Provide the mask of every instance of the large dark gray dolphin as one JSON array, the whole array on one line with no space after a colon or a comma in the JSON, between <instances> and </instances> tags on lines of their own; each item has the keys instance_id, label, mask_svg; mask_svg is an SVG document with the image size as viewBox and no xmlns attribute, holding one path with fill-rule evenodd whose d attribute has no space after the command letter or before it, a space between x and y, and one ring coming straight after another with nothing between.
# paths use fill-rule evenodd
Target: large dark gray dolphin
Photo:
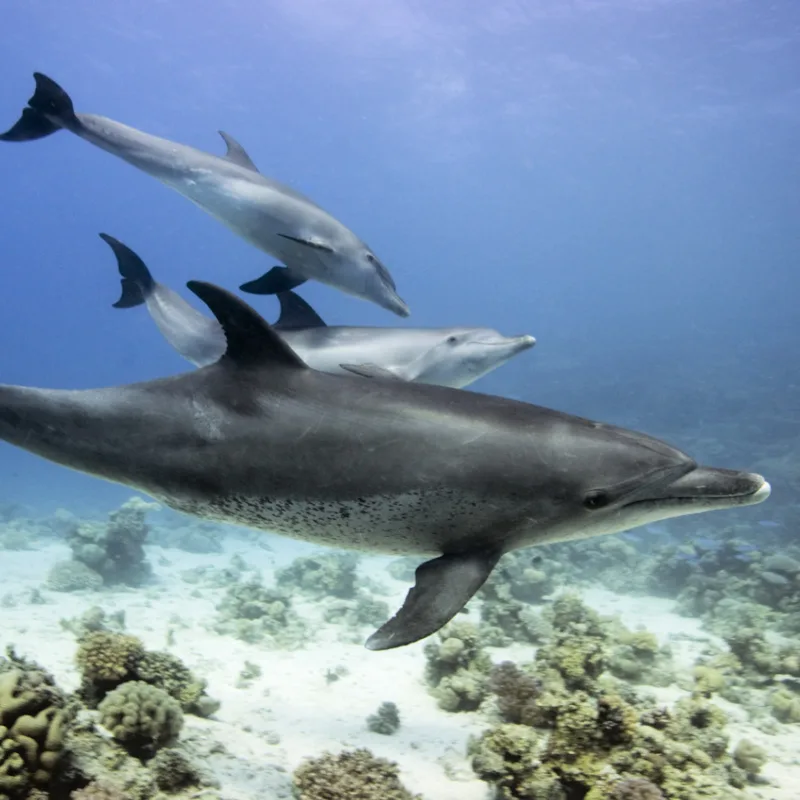
<instances>
[{"instance_id":1,"label":"large dark gray dolphin","mask_svg":"<svg viewBox=\"0 0 800 800\"><path fill-rule=\"evenodd\" d=\"M329 374L310 369L254 310L235 296L208 283L190 282L188 287L208 305L224 330L228 349L216 364L169 378L104 389L63 391L0 385L0 439L62 465L137 489L176 509L196 516L275 532L322 545L382 553L432 556L416 570L416 581L399 612L368 639L368 648L381 651L425 638L452 619L482 585L501 556L508 551L547 542L609 534L670 517L758 503L768 498L770 486L760 475L699 466L688 455L650 436L505 398L404 381Z\"/></svg>"},{"instance_id":2,"label":"large dark gray dolphin","mask_svg":"<svg viewBox=\"0 0 800 800\"><path fill-rule=\"evenodd\" d=\"M408 306L397 294L395 282L386 268L365 243L339 221L302 194L260 174L243 148L228 134L220 132L227 146L226 157L220 157L143 132L105 117L75 112L71 98L56 82L41 73L34 73L36 89L17 123L0 137L2 141L17 142L43 138L63 128L140 169L186 197L248 242L283 262L287 267L276 267L261 278L246 284L246 290L261 294L270 294L291 289L311 278L375 303L403 317L409 316Z\"/></svg>"},{"instance_id":3,"label":"large dark gray dolphin","mask_svg":"<svg viewBox=\"0 0 800 800\"><path fill-rule=\"evenodd\" d=\"M302 298L290 291L277 294L281 308L280 319L272 326L310 367L326 372L342 374L357 367L359 372L387 371L397 378L460 388L468 385L505 363L514 356L534 346L537 340L528 335L505 337L495 330L486 328L405 328L353 326L328 326ZM199 367L216 362L226 350L225 338L219 323L199 312L172 289L154 279L148 267L137 254L121 242L106 234L100 234L114 251L122 280L122 294L114 307L129 308L144 304L154 322L170 345L183 357Z\"/></svg>"}]
</instances>

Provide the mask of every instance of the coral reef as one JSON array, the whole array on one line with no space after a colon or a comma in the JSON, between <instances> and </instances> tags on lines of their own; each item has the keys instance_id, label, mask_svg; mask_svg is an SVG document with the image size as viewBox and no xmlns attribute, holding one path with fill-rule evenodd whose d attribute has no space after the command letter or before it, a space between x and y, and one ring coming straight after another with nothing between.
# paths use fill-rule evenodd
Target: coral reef
<instances>
[{"instance_id":1,"label":"coral reef","mask_svg":"<svg viewBox=\"0 0 800 800\"><path fill-rule=\"evenodd\" d=\"M56 686L51 675L36 665L19 658L10 650L7 658L0 661L0 797L9 800L23 800L33 796L36 790L48 790L54 780L63 754L66 731L69 715L66 709L66 697Z\"/></svg>"},{"instance_id":2,"label":"coral reef","mask_svg":"<svg viewBox=\"0 0 800 800\"><path fill-rule=\"evenodd\" d=\"M447 711L468 711L477 709L487 693L491 659L482 648L478 629L473 623L460 621L451 623L437 633L437 639L426 643L424 650L427 661L426 670L426 679L440 707Z\"/></svg>"},{"instance_id":3,"label":"coral reef","mask_svg":"<svg viewBox=\"0 0 800 800\"><path fill-rule=\"evenodd\" d=\"M141 586L151 578L151 568L146 559L143 545L150 529L144 518L148 511L160 507L156 504L133 498L111 513L106 524L90 522L77 524L68 532L68 540L74 559L101 576L104 584L110 586L121 584L133 587Z\"/></svg>"},{"instance_id":4,"label":"coral reef","mask_svg":"<svg viewBox=\"0 0 800 800\"><path fill-rule=\"evenodd\" d=\"M290 649L303 647L308 639L307 625L292 608L291 599L286 590L264 587L261 581L257 579L231 585L218 606L219 617L214 626L215 632L232 635L247 642L263 642L275 648Z\"/></svg>"},{"instance_id":5,"label":"coral reef","mask_svg":"<svg viewBox=\"0 0 800 800\"><path fill-rule=\"evenodd\" d=\"M144 757L153 756L158 749L175 741L183 725L183 717L180 704L161 689L141 681L129 681L108 693L98 707L101 724L133 755Z\"/></svg>"},{"instance_id":6,"label":"coral reef","mask_svg":"<svg viewBox=\"0 0 800 800\"><path fill-rule=\"evenodd\" d=\"M546 613L553 627L553 639L538 649L533 663L521 666L505 662L493 668L489 684L501 722L470 743L469 749L475 773L495 787L497 797L503 800L547 800L577 797L593 800L617 798L693 800L703 797L739 798L751 772L741 764L750 753L745 747L739 760L729 754L725 713L698 693L677 702L671 710L647 706L630 687L603 673L610 662L609 654L622 638L625 647L651 655L658 652L656 641L644 631L631 632L604 621L572 594L559 596ZM760 766L757 752L750 767Z\"/></svg>"},{"instance_id":7,"label":"coral reef","mask_svg":"<svg viewBox=\"0 0 800 800\"><path fill-rule=\"evenodd\" d=\"M206 695L206 682L198 678L177 657L165 652L145 650L141 641L134 636L103 630L87 632L80 640L75 660L82 674L82 683L78 694L89 707L94 707L110 692L126 682L139 681L163 690L178 703L183 711L203 717L210 716L219 708L219 702Z\"/></svg>"},{"instance_id":8,"label":"coral reef","mask_svg":"<svg viewBox=\"0 0 800 800\"><path fill-rule=\"evenodd\" d=\"M398 767L395 763L374 756L369 750L361 748L351 751L345 751L336 755L325 753L321 757L305 760L295 771L293 777L294 796L298 800L423 800L419 795L413 795L401 784Z\"/></svg>"},{"instance_id":9,"label":"coral reef","mask_svg":"<svg viewBox=\"0 0 800 800\"><path fill-rule=\"evenodd\" d=\"M361 556L352 552L335 552L311 557L304 556L296 558L289 566L276 571L276 584L288 591L299 591L315 599L330 597L345 599L353 599L356 594L356 570Z\"/></svg>"},{"instance_id":10,"label":"coral reef","mask_svg":"<svg viewBox=\"0 0 800 800\"><path fill-rule=\"evenodd\" d=\"M56 563L51 567L45 582L45 588L54 591L62 592L85 591L98 591L104 586L103 576L82 562L73 560L64 560Z\"/></svg>"},{"instance_id":11,"label":"coral reef","mask_svg":"<svg viewBox=\"0 0 800 800\"><path fill-rule=\"evenodd\" d=\"M400 726L400 720L398 708L394 702L384 702L379 707L376 713L367 717L367 726L370 731L384 735L390 735L396 732Z\"/></svg>"}]
</instances>

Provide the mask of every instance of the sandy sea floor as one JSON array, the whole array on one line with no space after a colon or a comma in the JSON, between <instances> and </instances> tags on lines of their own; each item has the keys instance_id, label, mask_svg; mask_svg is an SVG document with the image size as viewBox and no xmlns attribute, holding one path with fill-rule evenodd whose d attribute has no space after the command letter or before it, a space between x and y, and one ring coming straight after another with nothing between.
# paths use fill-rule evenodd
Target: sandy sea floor
<instances>
[{"instance_id":1,"label":"sandy sea floor","mask_svg":"<svg viewBox=\"0 0 800 800\"><path fill-rule=\"evenodd\" d=\"M187 716L183 735L211 753L206 764L220 781L225 800L289 797L290 775L304 757L362 746L399 763L405 786L429 800L487 800L491 795L487 785L475 778L465 756L466 739L489 726L478 713L443 713L424 685L424 643L381 653L368 652L361 644L340 642L341 625L321 625L303 650L276 651L208 631L205 627L215 616L215 606L225 590L200 588L200 597L192 595L198 587L180 579L182 570L201 565L225 566L235 552L269 581L273 569L290 561L300 552L293 544L283 549L282 541L271 539L273 552L229 540L224 554L198 555L155 547L147 548L157 582L146 590L64 593L42 590L45 604L29 604L29 590L42 587L52 563L70 556L67 546L53 545L36 551L0 552L0 595L13 595L18 604L4 609L0 645L14 644L19 654L33 659L52 672L63 689L74 690L80 681L74 663L76 637L60 625L60 619L77 617L96 604L108 611L125 610L127 632L140 637L149 649L169 650L209 682L208 693L222 702L213 720ZM673 646L677 667L688 670L711 635L702 630L699 621L672 614L669 600L622 596L596 588L582 593L588 605L603 614L618 614L629 628L642 625ZM765 748L771 757L763 772L766 783L749 788L754 799L795 800L800 796L800 726L782 726L779 735L767 735L748 724L744 709L715 698L730 716L731 747L743 736ZM395 735L384 736L367 731L365 720L385 700L398 705L403 725ZM384 597L393 611L401 604L409 585L392 579L385 570L386 559L364 559L361 567L387 586L391 594ZM531 660L533 647L490 648L493 659ZM246 661L259 665L263 674L245 688L237 688L237 678ZM298 611L306 618L320 620L321 603L297 602ZM684 694L676 687L647 690L667 704ZM326 681L326 671L345 666L348 673L333 684ZM168 629L175 628L174 644L167 646ZM172 615L180 617L186 627L174 627Z\"/></svg>"}]
</instances>

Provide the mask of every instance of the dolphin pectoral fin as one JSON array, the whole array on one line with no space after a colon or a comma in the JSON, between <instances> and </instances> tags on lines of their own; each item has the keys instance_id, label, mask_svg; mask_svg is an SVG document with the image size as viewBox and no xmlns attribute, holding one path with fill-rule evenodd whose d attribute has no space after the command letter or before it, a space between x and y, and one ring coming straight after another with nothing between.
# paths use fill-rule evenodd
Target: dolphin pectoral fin
<instances>
[{"instance_id":1,"label":"dolphin pectoral fin","mask_svg":"<svg viewBox=\"0 0 800 800\"><path fill-rule=\"evenodd\" d=\"M116 308L131 308L145 303L147 297L153 290L155 283L149 270L140 257L123 243L107 234L102 233L98 235L111 247L117 260L118 271L121 276L122 292L120 299L112 305Z\"/></svg>"},{"instance_id":2,"label":"dolphin pectoral fin","mask_svg":"<svg viewBox=\"0 0 800 800\"><path fill-rule=\"evenodd\" d=\"M370 636L366 643L367 648L374 651L389 649L413 643L430 635L444 626L462 609L484 583L502 554L501 550L483 550L454 554L447 554L421 564L416 570L414 587L409 591L403 605L396 615Z\"/></svg>"},{"instance_id":3,"label":"dolphin pectoral fin","mask_svg":"<svg viewBox=\"0 0 800 800\"><path fill-rule=\"evenodd\" d=\"M231 136L225 132L220 130L219 133L225 143L227 150L225 158L232 163L255 172L260 172L243 147Z\"/></svg>"},{"instance_id":4,"label":"dolphin pectoral fin","mask_svg":"<svg viewBox=\"0 0 800 800\"><path fill-rule=\"evenodd\" d=\"M75 114L71 98L55 81L40 73L34 72L36 87L33 95L29 100L18 121L7 131L0 135L0 140L12 142L30 141L43 138L52 134L64 127L78 128L80 124Z\"/></svg>"},{"instance_id":5,"label":"dolphin pectoral fin","mask_svg":"<svg viewBox=\"0 0 800 800\"><path fill-rule=\"evenodd\" d=\"M388 369L384 368L372 363L366 363L362 364L339 364L341 368L356 375L367 378L380 378L398 381L404 381L402 377Z\"/></svg>"},{"instance_id":6,"label":"dolphin pectoral fin","mask_svg":"<svg viewBox=\"0 0 800 800\"><path fill-rule=\"evenodd\" d=\"M277 293L278 300L280 304L280 313L277 322L272 326L279 330L286 330L304 328L312 328L327 327L325 323L312 307L302 298L291 290Z\"/></svg>"},{"instance_id":7,"label":"dolphin pectoral fin","mask_svg":"<svg viewBox=\"0 0 800 800\"><path fill-rule=\"evenodd\" d=\"M265 295L284 293L290 291L306 282L307 278L294 274L290 268L275 266L259 278L242 284L239 288L243 291L254 294Z\"/></svg>"},{"instance_id":8,"label":"dolphin pectoral fin","mask_svg":"<svg viewBox=\"0 0 800 800\"><path fill-rule=\"evenodd\" d=\"M296 237L286 234L276 234L279 236L288 240L290 240L307 247L324 252L333 253L335 252L333 247L318 238L309 239Z\"/></svg>"},{"instance_id":9,"label":"dolphin pectoral fin","mask_svg":"<svg viewBox=\"0 0 800 800\"><path fill-rule=\"evenodd\" d=\"M218 363L226 363L236 367L280 367L296 369L307 369L307 365L288 344L256 311L235 295L211 283L191 280L186 286L205 303L213 313L223 330L227 346L224 354Z\"/></svg>"}]
</instances>

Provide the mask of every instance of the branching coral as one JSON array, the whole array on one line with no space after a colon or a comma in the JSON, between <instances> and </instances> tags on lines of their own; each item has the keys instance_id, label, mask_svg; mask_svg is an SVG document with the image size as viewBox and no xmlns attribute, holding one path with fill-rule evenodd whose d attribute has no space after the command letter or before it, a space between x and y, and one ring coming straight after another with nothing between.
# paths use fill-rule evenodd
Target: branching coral
<instances>
[{"instance_id":1,"label":"branching coral","mask_svg":"<svg viewBox=\"0 0 800 800\"><path fill-rule=\"evenodd\" d=\"M438 640L429 641L423 649L427 658L426 679L441 708L448 711L476 710L486 695L491 659L482 648L478 629L470 622L454 622L438 632Z\"/></svg>"}]
</instances>

